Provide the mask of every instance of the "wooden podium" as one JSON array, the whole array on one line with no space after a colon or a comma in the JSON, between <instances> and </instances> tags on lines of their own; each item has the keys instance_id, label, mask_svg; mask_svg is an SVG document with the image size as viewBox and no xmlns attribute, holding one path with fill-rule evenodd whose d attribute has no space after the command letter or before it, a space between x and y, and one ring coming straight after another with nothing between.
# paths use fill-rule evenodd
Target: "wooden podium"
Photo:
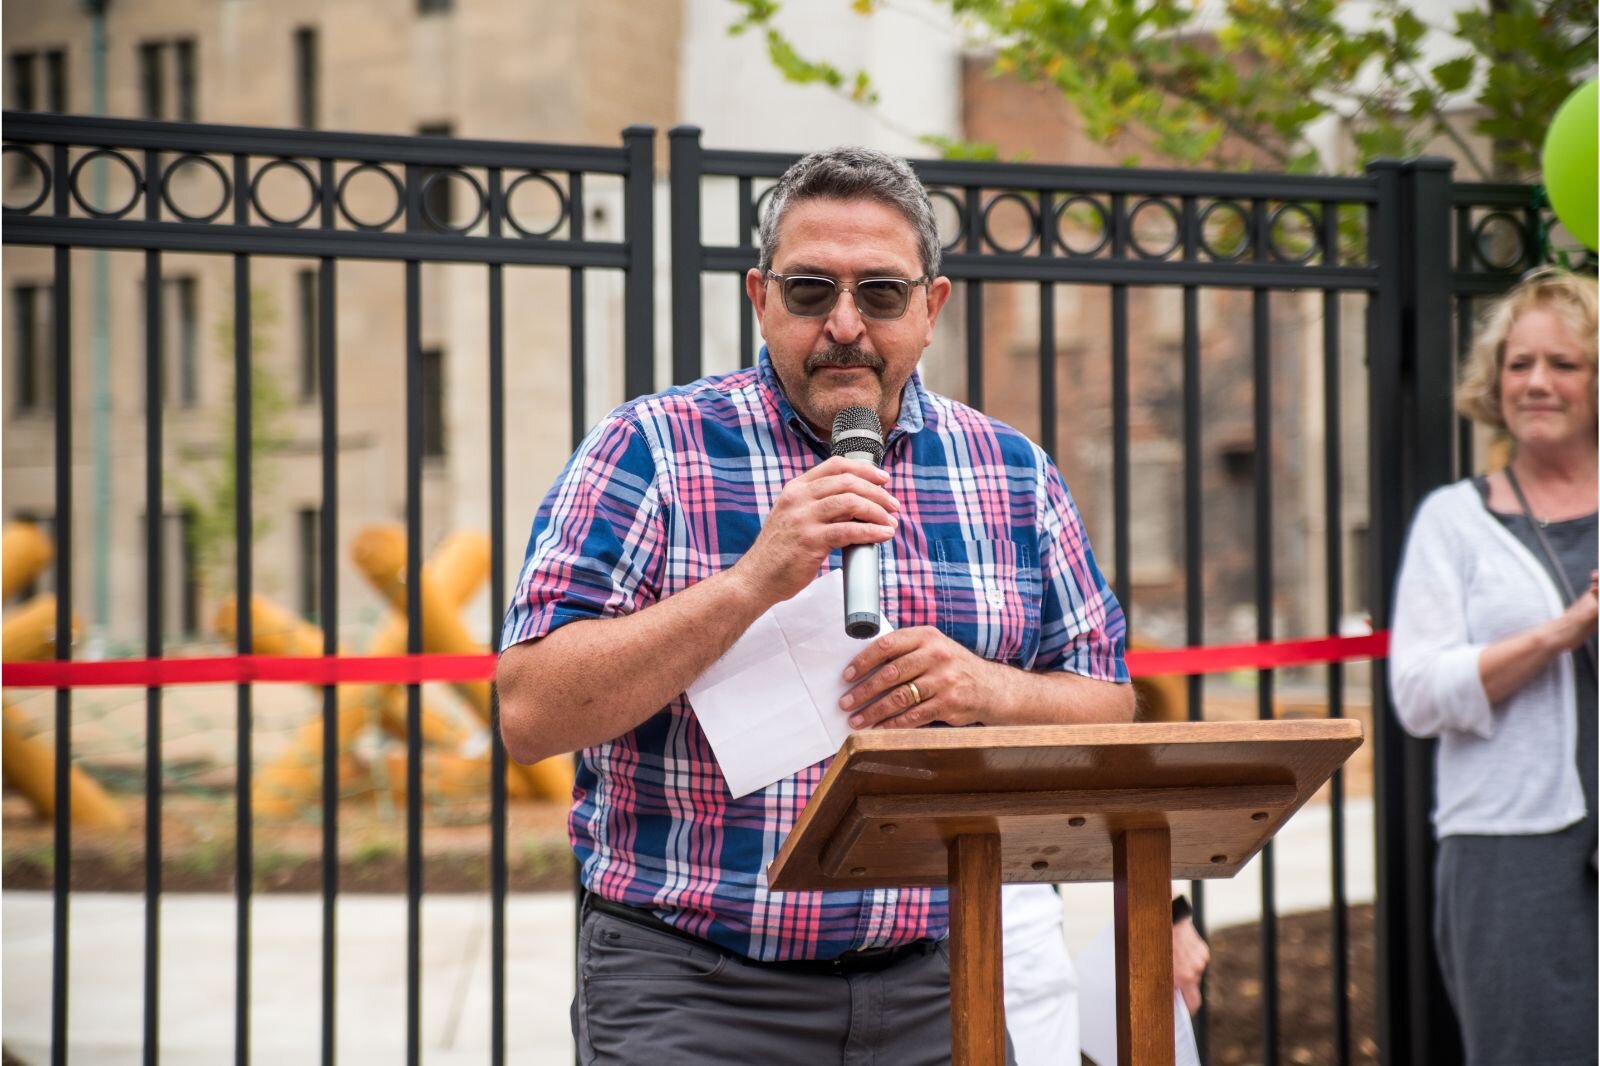
<instances>
[{"instance_id":1,"label":"wooden podium","mask_svg":"<svg viewBox=\"0 0 1600 1066\"><path fill-rule=\"evenodd\" d=\"M1312 720L865 731L847 739L768 872L774 891L950 886L952 1066L1001 1066L1005 1053L999 890L1001 882L1115 881L1119 1066L1171 1066L1173 1059L1170 880L1234 876L1363 741L1357 720Z\"/></svg>"}]
</instances>

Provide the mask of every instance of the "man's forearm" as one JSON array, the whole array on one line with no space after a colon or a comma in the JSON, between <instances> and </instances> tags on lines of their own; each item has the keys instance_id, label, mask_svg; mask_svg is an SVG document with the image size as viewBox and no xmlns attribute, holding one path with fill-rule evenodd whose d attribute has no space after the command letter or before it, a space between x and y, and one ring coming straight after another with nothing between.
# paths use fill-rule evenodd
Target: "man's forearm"
<instances>
[{"instance_id":1,"label":"man's forearm","mask_svg":"<svg viewBox=\"0 0 1600 1066\"><path fill-rule=\"evenodd\" d=\"M1128 722L1134 719L1135 699L1131 685L1105 681L1063 671L1034 672L993 663L1003 681L995 718L986 724L1000 725L1096 724Z\"/></svg>"},{"instance_id":2,"label":"man's forearm","mask_svg":"<svg viewBox=\"0 0 1600 1066\"><path fill-rule=\"evenodd\" d=\"M497 671L503 736L510 756L525 763L610 740L632 730L671 701L737 640L767 606L745 583L737 569L730 569L696 584L637 613L628 616L571 623L538 640L514 646L502 653Z\"/></svg>"}]
</instances>

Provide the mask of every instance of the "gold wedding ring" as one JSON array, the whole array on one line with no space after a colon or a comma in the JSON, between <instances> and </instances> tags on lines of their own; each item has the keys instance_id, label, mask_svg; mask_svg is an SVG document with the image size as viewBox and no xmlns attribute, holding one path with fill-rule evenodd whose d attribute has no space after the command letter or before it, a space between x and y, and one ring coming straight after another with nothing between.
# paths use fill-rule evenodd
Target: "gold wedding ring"
<instances>
[{"instance_id":1,"label":"gold wedding ring","mask_svg":"<svg viewBox=\"0 0 1600 1066\"><path fill-rule=\"evenodd\" d=\"M921 704L923 697L914 681L905 682L911 693L913 701L913 705Z\"/></svg>"}]
</instances>

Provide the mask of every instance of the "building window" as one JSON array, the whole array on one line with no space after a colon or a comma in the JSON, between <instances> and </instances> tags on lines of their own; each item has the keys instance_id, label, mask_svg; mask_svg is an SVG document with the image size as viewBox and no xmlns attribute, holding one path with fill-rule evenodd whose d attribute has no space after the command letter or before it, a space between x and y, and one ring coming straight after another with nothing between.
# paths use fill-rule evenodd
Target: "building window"
<instances>
[{"instance_id":1,"label":"building window","mask_svg":"<svg viewBox=\"0 0 1600 1066\"><path fill-rule=\"evenodd\" d=\"M317 398L319 390L319 334L317 316L317 271L309 269L297 271L296 285L299 331L299 397L302 402L311 402Z\"/></svg>"},{"instance_id":2,"label":"building window","mask_svg":"<svg viewBox=\"0 0 1600 1066\"><path fill-rule=\"evenodd\" d=\"M294 48L296 99L296 121L301 128L313 129L318 127L318 31L312 27L298 27L294 33Z\"/></svg>"},{"instance_id":3,"label":"building window","mask_svg":"<svg viewBox=\"0 0 1600 1066\"><path fill-rule=\"evenodd\" d=\"M428 186L423 202L426 209L420 222L422 228L438 232L444 232L453 219L452 185L453 178L442 176ZM449 123L429 123L417 127L420 136L446 137L453 136L453 125ZM418 181L426 181L429 176L442 172L434 168L420 168Z\"/></svg>"},{"instance_id":4,"label":"building window","mask_svg":"<svg viewBox=\"0 0 1600 1066\"><path fill-rule=\"evenodd\" d=\"M425 457L443 457L446 453L446 440L444 418L444 351L440 348L429 348L422 351L422 419L423 453Z\"/></svg>"},{"instance_id":5,"label":"building window","mask_svg":"<svg viewBox=\"0 0 1600 1066\"><path fill-rule=\"evenodd\" d=\"M167 522L172 531L168 536L176 541L172 548L179 562L179 579L176 591L178 608L172 621L176 623L176 632L189 636L200 633L200 577L196 545L197 517L192 509L186 508L181 511L167 516Z\"/></svg>"},{"instance_id":6,"label":"building window","mask_svg":"<svg viewBox=\"0 0 1600 1066\"><path fill-rule=\"evenodd\" d=\"M161 525L162 577L162 635L166 637L192 637L199 632L200 584L195 546L196 518L192 510L186 509L164 512ZM147 514L140 514L140 531L148 536Z\"/></svg>"},{"instance_id":7,"label":"building window","mask_svg":"<svg viewBox=\"0 0 1600 1066\"><path fill-rule=\"evenodd\" d=\"M320 571L320 510L316 508L302 508L297 513L297 553L299 561L299 579L298 588L299 612L305 618L315 620L319 615Z\"/></svg>"},{"instance_id":8,"label":"building window","mask_svg":"<svg viewBox=\"0 0 1600 1066\"><path fill-rule=\"evenodd\" d=\"M1368 591L1368 568L1370 564L1370 533L1367 523L1361 523L1351 527L1348 556L1345 562L1345 576L1347 584L1346 604L1348 613L1365 614L1370 610Z\"/></svg>"},{"instance_id":9,"label":"building window","mask_svg":"<svg viewBox=\"0 0 1600 1066\"><path fill-rule=\"evenodd\" d=\"M139 70L141 94L141 115L148 119L173 119L189 122L197 120L197 77L196 46L192 38L142 42L139 46Z\"/></svg>"},{"instance_id":10,"label":"building window","mask_svg":"<svg viewBox=\"0 0 1600 1066\"><path fill-rule=\"evenodd\" d=\"M14 286L11 291L11 310L13 329L11 350L14 354L16 399L15 410L20 413L46 412L54 400L54 334L51 318L53 291L49 286L25 284Z\"/></svg>"},{"instance_id":11,"label":"building window","mask_svg":"<svg viewBox=\"0 0 1600 1066\"><path fill-rule=\"evenodd\" d=\"M185 39L174 42L177 62L177 85L178 111L177 116L180 121L193 122L197 119L196 65L195 46L192 39Z\"/></svg>"},{"instance_id":12,"label":"building window","mask_svg":"<svg viewBox=\"0 0 1600 1066\"><path fill-rule=\"evenodd\" d=\"M165 326L171 339L168 349L172 357L167 366L177 372L168 376L167 395L170 399L176 386L176 401L181 407L192 408L198 403L198 352L197 281L192 275L168 279L163 287L167 305Z\"/></svg>"},{"instance_id":13,"label":"building window","mask_svg":"<svg viewBox=\"0 0 1600 1066\"><path fill-rule=\"evenodd\" d=\"M423 15L447 13L452 9L452 0L417 0L417 7L418 13Z\"/></svg>"},{"instance_id":14,"label":"building window","mask_svg":"<svg viewBox=\"0 0 1600 1066\"><path fill-rule=\"evenodd\" d=\"M174 404L185 409L197 406L199 398L198 367L199 360L198 293L197 280L192 276L170 276L162 279L161 307L161 341L163 349L163 404ZM145 305L141 286L141 309Z\"/></svg>"},{"instance_id":15,"label":"building window","mask_svg":"<svg viewBox=\"0 0 1600 1066\"><path fill-rule=\"evenodd\" d=\"M40 594L54 591L54 559L42 568L29 583L18 591L9 602L13 604L25 603ZM49 516L26 510L14 511L9 521L37 526L49 541L54 541L53 519Z\"/></svg>"},{"instance_id":16,"label":"building window","mask_svg":"<svg viewBox=\"0 0 1600 1066\"><path fill-rule=\"evenodd\" d=\"M64 49L53 49L20 51L11 54L9 64L11 80L7 108L18 111L46 111L60 113L67 112L66 59ZM45 91L42 98L39 91L41 80Z\"/></svg>"},{"instance_id":17,"label":"building window","mask_svg":"<svg viewBox=\"0 0 1600 1066\"><path fill-rule=\"evenodd\" d=\"M141 94L141 116L147 119L159 119L165 117L165 84L163 55L165 46L158 43L146 42L139 45L139 67Z\"/></svg>"}]
</instances>

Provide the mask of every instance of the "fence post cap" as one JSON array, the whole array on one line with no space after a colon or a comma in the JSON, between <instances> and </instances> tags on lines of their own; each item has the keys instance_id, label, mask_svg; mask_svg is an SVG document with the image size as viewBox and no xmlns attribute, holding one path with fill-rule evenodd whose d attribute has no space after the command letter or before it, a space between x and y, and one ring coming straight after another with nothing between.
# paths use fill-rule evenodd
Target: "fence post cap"
<instances>
[{"instance_id":1,"label":"fence post cap","mask_svg":"<svg viewBox=\"0 0 1600 1066\"><path fill-rule=\"evenodd\" d=\"M1365 169L1369 172L1377 170L1424 171L1452 171L1455 165L1452 160L1437 156L1420 156L1402 159L1387 157L1373 159L1367 163Z\"/></svg>"}]
</instances>

